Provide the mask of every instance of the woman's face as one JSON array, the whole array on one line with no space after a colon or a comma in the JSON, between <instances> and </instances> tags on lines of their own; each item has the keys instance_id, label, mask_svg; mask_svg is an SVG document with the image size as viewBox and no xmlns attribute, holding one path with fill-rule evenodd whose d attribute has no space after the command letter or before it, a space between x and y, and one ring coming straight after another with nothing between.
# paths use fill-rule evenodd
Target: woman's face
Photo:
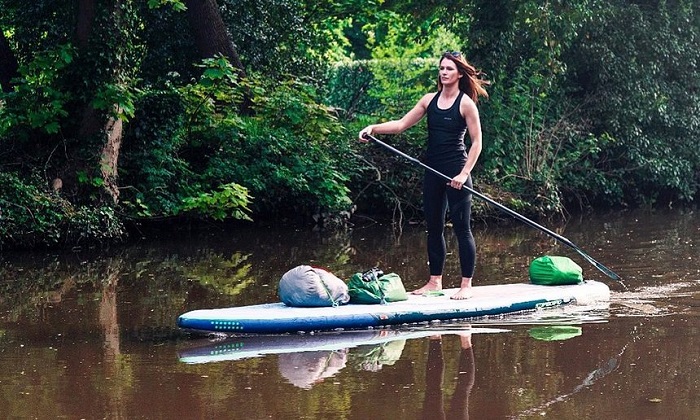
<instances>
[{"instance_id":1,"label":"woman's face","mask_svg":"<svg viewBox=\"0 0 700 420\"><path fill-rule=\"evenodd\" d=\"M440 82L444 85L448 85L458 83L461 76L456 64L448 58L445 57L441 59L439 66L439 72Z\"/></svg>"}]
</instances>

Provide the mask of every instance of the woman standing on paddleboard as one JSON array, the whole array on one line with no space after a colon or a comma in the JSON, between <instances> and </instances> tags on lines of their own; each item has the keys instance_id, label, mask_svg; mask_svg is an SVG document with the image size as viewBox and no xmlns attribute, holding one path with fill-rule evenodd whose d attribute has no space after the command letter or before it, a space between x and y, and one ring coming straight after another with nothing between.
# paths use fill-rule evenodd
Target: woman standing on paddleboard
<instances>
[{"instance_id":1,"label":"woman standing on paddleboard","mask_svg":"<svg viewBox=\"0 0 700 420\"><path fill-rule=\"evenodd\" d=\"M426 284L411 293L418 294L442 290L442 277L446 256L446 246L444 234L447 206L458 243L462 279L459 291L453 295L452 299L465 299L470 297L476 258L476 248L471 229L471 194L463 186L472 187L471 173L482 150L482 135L477 103L479 96L488 96L484 86L490 82L480 78L481 73L458 52L445 52L440 58L437 92L425 94L412 109L400 119L367 126L359 134L360 141L366 142L365 134L398 134L417 124L427 114L428 144L425 164L452 178L447 184L444 179L427 170L424 176L423 189L423 204L428 234L427 243L430 278ZM465 146L464 137L468 131L471 142L469 149Z\"/></svg>"}]
</instances>

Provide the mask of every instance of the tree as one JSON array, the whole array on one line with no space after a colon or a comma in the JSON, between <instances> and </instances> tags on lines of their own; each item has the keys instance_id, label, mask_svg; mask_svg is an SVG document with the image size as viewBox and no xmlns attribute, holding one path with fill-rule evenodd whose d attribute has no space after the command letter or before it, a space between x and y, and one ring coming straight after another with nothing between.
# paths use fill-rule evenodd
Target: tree
<instances>
[{"instance_id":1,"label":"tree","mask_svg":"<svg viewBox=\"0 0 700 420\"><path fill-rule=\"evenodd\" d=\"M238 53L231 40L217 4L216 0L186 0L187 16L195 42L202 59L212 58L219 54L227 58L230 63L238 70L239 79L242 80L246 78L246 72L244 66L239 57ZM251 104L249 92L245 95L240 108L241 113L245 114L249 113Z\"/></svg>"},{"instance_id":2,"label":"tree","mask_svg":"<svg viewBox=\"0 0 700 420\"><path fill-rule=\"evenodd\" d=\"M18 75L17 71L18 67L17 61L1 28L0 29L0 87L2 91L7 93L12 91L13 84L12 79Z\"/></svg>"},{"instance_id":3,"label":"tree","mask_svg":"<svg viewBox=\"0 0 700 420\"><path fill-rule=\"evenodd\" d=\"M99 138L96 148L98 162L87 162L87 168L76 167L76 173L93 173L96 165L98 176L93 177L101 187L100 191L114 204L118 204L119 192L117 179L119 155L123 136L123 123L127 116L133 114L133 107L128 93L134 72L126 66L127 62L121 60L119 55L132 53L129 43L135 32L129 26L129 22L135 22L134 13L122 0L115 0L100 18L102 32L95 32L95 25L98 18L97 11L97 0L79 0L78 5L75 35L75 42L78 54L90 57L84 64L94 68L106 66L102 82L93 86L93 90L82 105L81 118L77 133L78 139ZM110 34L120 34L119 38L107 39ZM108 54L101 55L105 48Z\"/></svg>"},{"instance_id":4,"label":"tree","mask_svg":"<svg viewBox=\"0 0 700 420\"><path fill-rule=\"evenodd\" d=\"M692 201L700 188L700 149L697 144L700 133L700 121L697 116L700 102L700 76L697 64L700 60L700 3L692 0L674 1L628 1L600 2L598 14L583 29L579 38L565 59L570 67L570 89L573 97L585 102L584 116L593 122L591 132L598 138L610 139L593 168L595 176L589 176L585 185L590 189L590 195L602 202L623 203L633 205L671 203L678 201Z\"/></svg>"}]
</instances>

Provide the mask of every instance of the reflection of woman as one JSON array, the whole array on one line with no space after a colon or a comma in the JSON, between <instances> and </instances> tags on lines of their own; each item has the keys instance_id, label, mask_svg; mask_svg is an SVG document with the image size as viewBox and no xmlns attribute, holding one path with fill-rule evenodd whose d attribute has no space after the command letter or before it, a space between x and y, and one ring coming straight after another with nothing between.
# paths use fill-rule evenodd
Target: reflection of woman
<instances>
[{"instance_id":1,"label":"reflection of woman","mask_svg":"<svg viewBox=\"0 0 700 420\"><path fill-rule=\"evenodd\" d=\"M445 412L443 389L444 365L441 336L430 338L426 371L426 392L423 407L423 419L469 419L468 404L469 395L473 386L475 375L474 356L471 343L471 334L460 335L461 347L457 384L451 402L448 413Z\"/></svg>"}]
</instances>

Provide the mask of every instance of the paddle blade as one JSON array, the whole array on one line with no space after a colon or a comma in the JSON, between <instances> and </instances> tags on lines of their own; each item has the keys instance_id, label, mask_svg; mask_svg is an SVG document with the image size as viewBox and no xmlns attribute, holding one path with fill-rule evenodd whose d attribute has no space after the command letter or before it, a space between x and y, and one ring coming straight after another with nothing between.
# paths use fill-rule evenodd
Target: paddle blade
<instances>
[{"instance_id":1,"label":"paddle blade","mask_svg":"<svg viewBox=\"0 0 700 420\"><path fill-rule=\"evenodd\" d=\"M601 263L597 261L581 250L577 248L574 249L582 256L599 270L606 275L612 279L618 281L622 282L621 277L610 269Z\"/></svg>"}]
</instances>

